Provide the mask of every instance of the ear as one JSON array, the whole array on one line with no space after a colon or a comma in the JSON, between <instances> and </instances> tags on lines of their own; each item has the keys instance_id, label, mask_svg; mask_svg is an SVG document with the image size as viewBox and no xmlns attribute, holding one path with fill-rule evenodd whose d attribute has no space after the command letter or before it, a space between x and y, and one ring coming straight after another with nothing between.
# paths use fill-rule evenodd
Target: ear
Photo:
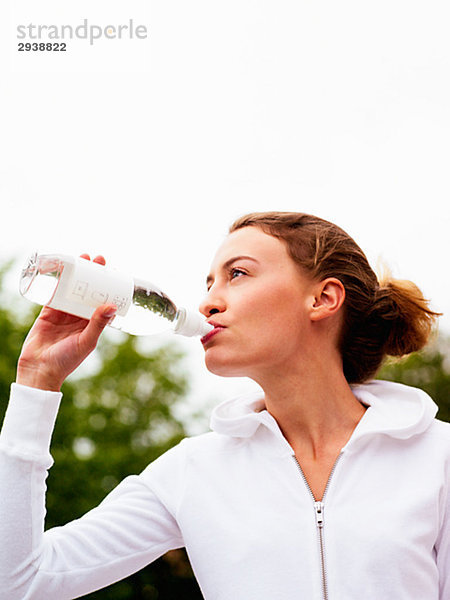
<instances>
[{"instance_id":1,"label":"ear","mask_svg":"<svg viewBox=\"0 0 450 600\"><path fill-rule=\"evenodd\" d=\"M315 291L314 302L311 308L310 316L312 321L318 321L336 314L341 307L345 299L345 287L339 279L335 278L327 278L317 284Z\"/></svg>"}]
</instances>

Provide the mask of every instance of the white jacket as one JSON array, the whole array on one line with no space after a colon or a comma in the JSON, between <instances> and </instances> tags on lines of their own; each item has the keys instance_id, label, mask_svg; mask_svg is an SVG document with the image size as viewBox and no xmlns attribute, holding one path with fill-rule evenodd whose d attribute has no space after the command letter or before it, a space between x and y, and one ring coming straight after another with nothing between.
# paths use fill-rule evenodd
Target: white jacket
<instances>
[{"instance_id":1,"label":"white jacket","mask_svg":"<svg viewBox=\"0 0 450 600\"><path fill-rule=\"evenodd\" d=\"M358 398L369 407L337 461L322 504L315 503L286 440L258 394L222 404L212 413L213 432L185 440L150 465L141 475L127 478L96 508L79 520L43 533L45 476L52 463L48 447L61 394L35 390L14 384L0 442L0 597L9 600L69 600L107 585L143 567L170 549L186 546L196 576L206 600L450 600L450 425L434 419L437 405L421 390L386 382L374 382L353 388Z\"/></svg>"}]
</instances>

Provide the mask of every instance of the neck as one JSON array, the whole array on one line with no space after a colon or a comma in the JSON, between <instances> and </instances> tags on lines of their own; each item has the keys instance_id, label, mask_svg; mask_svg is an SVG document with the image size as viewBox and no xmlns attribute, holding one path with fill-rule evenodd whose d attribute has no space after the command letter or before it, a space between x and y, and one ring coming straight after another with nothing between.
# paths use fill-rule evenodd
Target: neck
<instances>
[{"instance_id":1,"label":"neck","mask_svg":"<svg viewBox=\"0 0 450 600\"><path fill-rule=\"evenodd\" d=\"M262 378L258 382L264 391L267 410L276 420L284 436L296 452L314 459L339 451L348 440L366 410L356 398L344 376L341 365L338 361L334 363L321 360L300 369L295 369L290 372L278 372L275 376Z\"/></svg>"}]
</instances>

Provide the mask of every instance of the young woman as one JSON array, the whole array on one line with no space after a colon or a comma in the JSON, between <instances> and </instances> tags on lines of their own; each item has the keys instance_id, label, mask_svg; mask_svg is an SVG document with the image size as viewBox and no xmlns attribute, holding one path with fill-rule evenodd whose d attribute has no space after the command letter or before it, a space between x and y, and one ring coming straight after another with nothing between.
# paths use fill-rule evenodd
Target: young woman
<instances>
[{"instance_id":1,"label":"young woman","mask_svg":"<svg viewBox=\"0 0 450 600\"><path fill-rule=\"evenodd\" d=\"M264 391L222 404L213 411L210 433L185 440L146 468L142 474L125 479L98 507L77 521L43 533L46 470L50 467L49 440L61 397L60 384L93 349L102 330L114 313L114 305L100 306L89 322L44 308L24 344L1 438L0 530L1 534L0 591L7 600L63 600L78 597L125 577L171 549L185 546L206 600L349 600L353 599L442 600L450 598L450 426L435 419L437 407L423 391L397 384L372 380L385 355L399 356L424 347L436 314L429 309L418 288L408 281L378 281L358 245L339 227L313 216L295 213L255 213L237 221L216 254L207 280L208 292L199 309L215 328L202 339L207 369L221 376L250 376Z\"/></svg>"}]
</instances>

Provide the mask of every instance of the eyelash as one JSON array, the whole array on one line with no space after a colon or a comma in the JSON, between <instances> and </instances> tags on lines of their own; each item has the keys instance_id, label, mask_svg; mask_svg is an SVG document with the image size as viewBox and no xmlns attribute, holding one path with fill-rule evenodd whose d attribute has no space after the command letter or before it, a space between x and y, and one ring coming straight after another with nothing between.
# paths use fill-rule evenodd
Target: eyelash
<instances>
[{"instance_id":1,"label":"eyelash","mask_svg":"<svg viewBox=\"0 0 450 600\"><path fill-rule=\"evenodd\" d=\"M246 275L246 273L243 269L236 267L234 267L229 270L229 275L230 279L234 279L234 275L235 275L238 273L242 275Z\"/></svg>"}]
</instances>

